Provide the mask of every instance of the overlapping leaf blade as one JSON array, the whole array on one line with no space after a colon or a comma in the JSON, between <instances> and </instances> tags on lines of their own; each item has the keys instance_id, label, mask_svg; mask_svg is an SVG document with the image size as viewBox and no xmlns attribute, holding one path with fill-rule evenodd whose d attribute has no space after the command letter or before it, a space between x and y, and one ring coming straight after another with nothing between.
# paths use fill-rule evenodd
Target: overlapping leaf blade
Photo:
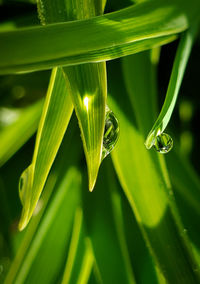
<instances>
[{"instance_id":1,"label":"overlapping leaf blade","mask_svg":"<svg viewBox=\"0 0 200 284\"><path fill-rule=\"evenodd\" d=\"M88 169L89 185L89 189L92 190L96 180L101 160L105 115L107 89L106 80L106 68L105 63L100 63L96 64L90 64L67 68L63 69L65 76L68 92L70 93L75 109L79 123ZM41 20L44 24L47 23L58 22L80 19L85 19L102 13L104 8L102 1L97 2L89 1L82 2L76 1L77 2L69 1L67 6L63 0L56 3L53 1L39 1L38 3L39 13Z\"/></svg>"},{"instance_id":2,"label":"overlapping leaf blade","mask_svg":"<svg viewBox=\"0 0 200 284\"><path fill-rule=\"evenodd\" d=\"M120 90L124 92L123 88L116 86L116 79L114 83L112 76L110 78L112 86L113 98L110 102L111 106L120 120L121 128L121 137L112 156L116 170L123 188L132 207L135 213L153 257L159 268L168 280L172 282L181 281L188 281L195 284L198 271L197 266L190 251L189 243L185 241L185 236L179 231L180 225L175 212L175 208L171 211L170 193L169 192L170 186L166 178L166 173L163 172L163 164L160 164L159 159L154 152L149 153L144 147L144 142L143 137L135 125L132 117L128 96L123 95L123 100L121 98ZM139 94L133 94L136 100ZM172 262L172 259L176 259L176 263ZM144 85L144 80L140 82ZM131 82L134 82L133 77ZM126 102L123 101L126 97ZM166 243L168 244L166 250Z\"/></svg>"},{"instance_id":3,"label":"overlapping leaf blade","mask_svg":"<svg viewBox=\"0 0 200 284\"><path fill-rule=\"evenodd\" d=\"M118 210L112 202L109 190L110 183L108 183L109 178L113 180L113 176L107 173L108 166L110 168L111 164L105 165L107 161L105 160L100 171L98 180L96 185L96 189L91 195L89 192L83 191L83 214L86 225L86 228L90 239L101 278L103 284L112 282L119 283L135 283L133 272L130 266L130 260L127 251L126 243L124 245L124 231L121 223L117 224L112 209L112 205L117 210ZM112 183L112 187L116 185ZM109 247L109 250L105 249Z\"/></svg>"},{"instance_id":4,"label":"overlapping leaf blade","mask_svg":"<svg viewBox=\"0 0 200 284\"><path fill-rule=\"evenodd\" d=\"M20 195L23 207L21 219L19 225L21 231L28 223L32 215L43 188L49 172L63 138L65 132L72 114L73 106L68 93L67 93L65 81L61 69L53 69L52 75L43 112L38 131L33 158L31 165L22 175L20 185Z\"/></svg>"},{"instance_id":5,"label":"overlapping leaf blade","mask_svg":"<svg viewBox=\"0 0 200 284\"><path fill-rule=\"evenodd\" d=\"M145 144L149 150L153 145L157 135L163 132L167 126L171 117L177 99L178 93L180 88L184 73L187 64L194 40L196 32L196 28L193 27L180 36L181 38L174 63L166 96L162 109L157 119L147 137Z\"/></svg>"},{"instance_id":6,"label":"overlapping leaf blade","mask_svg":"<svg viewBox=\"0 0 200 284\"><path fill-rule=\"evenodd\" d=\"M143 50L147 45L150 47L163 41L163 37L173 35L182 31L188 28L191 22L198 19L199 15L200 5L198 0L193 0L190 2L177 0L159 1L154 0L140 3L113 13L86 20L63 23L2 33L0 35L0 74L23 71L45 69L60 65L70 65L111 59ZM32 42L37 42L37 45L33 45Z\"/></svg>"},{"instance_id":7,"label":"overlapping leaf blade","mask_svg":"<svg viewBox=\"0 0 200 284\"><path fill-rule=\"evenodd\" d=\"M33 283L38 282L38 279L42 279L48 283L52 277L62 277L62 272L59 267L65 264L64 263L67 249L69 243L74 216L77 206L80 206L80 185L81 179L79 171L77 168L79 163L81 151L81 146L79 138L78 128L75 119L73 119L70 125L71 126L64 139L57 157L47 181L42 197L40 205L41 207L40 211L34 216L26 230L24 238L21 243L20 247L7 275L6 283L26 283L26 281ZM56 260L57 264L54 263L55 255L57 256ZM45 270L50 268L48 275ZM41 269L39 274L34 272ZM50 264L46 260L51 258ZM55 240L57 241L55 245Z\"/></svg>"},{"instance_id":8,"label":"overlapping leaf blade","mask_svg":"<svg viewBox=\"0 0 200 284\"><path fill-rule=\"evenodd\" d=\"M92 191L94 187L96 180L101 160L103 138L105 121L106 95L107 97L106 72L106 68L105 63L97 63L95 64L88 64L66 68L64 70L68 88L70 91L76 112L79 122L87 164L88 168L89 186L90 191Z\"/></svg>"}]
</instances>

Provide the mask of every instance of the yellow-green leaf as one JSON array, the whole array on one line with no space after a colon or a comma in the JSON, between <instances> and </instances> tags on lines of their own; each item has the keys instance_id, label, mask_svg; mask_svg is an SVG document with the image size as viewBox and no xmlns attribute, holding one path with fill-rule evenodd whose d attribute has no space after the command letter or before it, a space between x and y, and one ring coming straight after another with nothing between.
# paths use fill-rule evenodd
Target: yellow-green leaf
<instances>
[{"instance_id":1,"label":"yellow-green leaf","mask_svg":"<svg viewBox=\"0 0 200 284\"><path fill-rule=\"evenodd\" d=\"M19 190L23 207L22 214L19 225L19 229L22 230L26 226L30 219L43 189L45 182L62 140L70 119L73 110L73 106L69 95L66 90L66 86L62 71L61 69L57 68L53 70L42 115L38 130L33 158L31 165L25 170L21 177Z\"/></svg>"},{"instance_id":2,"label":"yellow-green leaf","mask_svg":"<svg viewBox=\"0 0 200 284\"><path fill-rule=\"evenodd\" d=\"M70 91L76 112L79 122L87 164L88 168L89 186L90 191L92 191L97 177L98 171L101 161L102 147L104 130L105 120L106 94L107 96L106 75L106 68L105 63L100 63L96 64L88 64L66 68L64 69L68 88Z\"/></svg>"},{"instance_id":3,"label":"yellow-green leaf","mask_svg":"<svg viewBox=\"0 0 200 284\"><path fill-rule=\"evenodd\" d=\"M117 116L120 122L120 139L112 155L113 161L121 184L135 214L154 260L159 269L170 283L175 283L179 281L186 283L195 283L199 280L198 267L190 250L190 245L184 232L176 212L176 208L170 197L170 185L167 177L167 173L163 170L164 164L160 162L157 153L147 151L144 146L144 139L140 130L134 122L133 115L133 110L123 85L123 81L119 82L122 84L116 84L120 79L120 69L116 68L118 72L118 79L116 80L116 73L110 77L112 96L109 104ZM142 95L138 93L132 93L137 101L137 97ZM144 77L141 77L141 84L145 84ZM132 83L134 83L134 78L132 78ZM136 64L133 68L137 68ZM177 271L181 271L180 275Z\"/></svg>"},{"instance_id":4,"label":"yellow-green leaf","mask_svg":"<svg viewBox=\"0 0 200 284\"><path fill-rule=\"evenodd\" d=\"M150 1L145 1L116 12L84 20L74 21L67 23L57 23L41 27L22 29L15 31L0 33L0 74L5 74L7 73L51 68L55 66L61 66L108 60L137 52L153 46L161 44L163 37L167 37L176 34L187 29L193 21L197 20L199 16L200 6L199 0L184 1L178 0L154 0Z\"/></svg>"}]
</instances>

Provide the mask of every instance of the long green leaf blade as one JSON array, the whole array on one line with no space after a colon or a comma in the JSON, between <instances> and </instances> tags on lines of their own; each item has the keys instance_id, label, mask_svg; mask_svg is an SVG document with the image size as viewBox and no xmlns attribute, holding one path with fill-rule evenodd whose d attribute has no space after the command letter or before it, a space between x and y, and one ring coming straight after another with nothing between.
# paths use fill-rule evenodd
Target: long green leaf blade
<instances>
[{"instance_id":1,"label":"long green leaf blade","mask_svg":"<svg viewBox=\"0 0 200 284\"><path fill-rule=\"evenodd\" d=\"M70 92L75 109L79 124L88 168L89 190L92 191L94 187L97 178L99 167L101 162L103 138L105 121L105 115L107 91L106 70L106 66L105 61L101 63L93 64L86 64L79 66L68 67L63 69L64 71L68 89ZM102 14L104 8L102 1L94 2L96 1L83 1L70 2L66 9L67 19L84 19L92 17L96 15Z\"/></svg>"},{"instance_id":2,"label":"long green leaf blade","mask_svg":"<svg viewBox=\"0 0 200 284\"><path fill-rule=\"evenodd\" d=\"M177 99L178 93L180 88L184 73L187 64L194 40L196 32L196 28L193 27L187 31L182 35L177 52L168 88L164 104L160 113L155 123L149 133L147 138L145 142L145 146L149 149L153 146L157 135L160 135L164 131L168 124L172 114Z\"/></svg>"},{"instance_id":3,"label":"long green leaf blade","mask_svg":"<svg viewBox=\"0 0 200 284\"><path fill-rule=\"evenodd\" d=\"M118 228L116 228L116 221L113 215L111 198L109 190L110 183L108 184L109 175L107 172L107 168L105 164L109 161L105 160L100 170L99 177L96 186L96 190L91 194L83 190L83 214L86 226L93 250L102 281L102 283L135 283L133 272L129 265L129 259L126 253L126 247L124 247L123 239L124 235L122 237L123 229L118 223ZM105 248L109 247L109 253ZM107 166L111 164L108 162Z\"/></svg>"},{"instance_id":4,"label":"long green leaf blade","mask_svg":"<svg viewBox=\"0 0 200 284\"><path fill-rule=\"evenodd\" d=\"M11 32L4 32L0 33L0 74L23 71L45 69L60 65L68 65L107 60L133 53L135 49L140 50L144 50L144 46L149 40L148 47L155 45L155 39L158 46L160 40L162 41L163 37L173 35L185 30L189 27L191 23L199 17L200 5L198 0L193 0L189 2L177 0L171 1L155 0L140 3L125 9L116 12L86 20L48 25L43 27L29 28ZM37 45L33 45L32 42L37 42Z\"/></svg>"},{"instance_id":5,"label":"long green leaf blade","mask_svg":"<svg viewBox=\"0 0 200 284\"><path fill-rule=\"evenodd\" d=\"M107 92L106 77L106 67L105 63L100 63L96 64L90 64L65 68L64 70L68 88L72 96L72 100L74 105L79 122L87 164L88 168L89 186L89 190L92 191L94 187L96 180L99 168L101 162L102 150L103 139L105 120L105 113Z\"/></svg>"},{"instance_id":6,"label":"long green leaf blade","mask_svg":"<svg viewBox=\"0 0 200 284\"><path fill-rule=\"evenodd\" d=\"M190 247L185 238L186 236L179 231L180 225L175 216L175 210L171 211L169 188L171 188L167 180L155 152L148 153L143 144L143 137L137 128L135 127L133 119L131 117L131 109L128 103L128 98L120 87L116 85L116 80L112 79L112 89L115 99L110 100L110 105L118 117L121 127L121 134L120 139L112 155L115 167L122 186L134 212L155 262L168 281L172 283L180 281L183 283L196 283L198 277L198 269L196 264L190 251ZM122 99L120 90L124 95ZM126 103L123 102L126 97ZM143 80L141 83L144 84Z\"/></svg>"},{"instance_id":7,"label":"long green leaf blade","mask_svg":"<svg viewBox=\"0 0 200 284\"><path fill-rule=\"evenodd\" d=\"M43 112L38 131L32 163L30 167L22 174L20 185L20 195L23 207L22 214L19 225L19 229L22 230L28 223L32 215L43 188L49 172L63 138L65 132L72 114L73 106L70 98L66 90L66 86L62 71L61 69L53 69L52 75Z\"/></svg>"},{"instance_id":8,"label":"long green leaf blade","mask_svg":"<svg viewBox=\"0 0 200 284\"><path fill-rule=\"evenodd\" d=\"M65 252L64 251L67 247L67 243L69 240L74 213L78 203L79 203L80 191L80 175L76 168L70 168L57 189L56 195L53 201L41 222L41 224L32 242L25 259L16 278L16 283L35 283L42 279L43 283L49 283L49 280L56 279L60 266L64 261ZM46 262L47 256L51 250L51 262ZM55 247L54 245L56 236L59 236L59 241ZM65 219L65 226L62 225ZM54 263L53 259L56 259L56 263Z\"/></svg>"},{"instance_id":9,"label":"long green leaf blade","mask_svg":"<svg viewBox=\"0 0 200 284\"><path fill-rule=\"evenodd\" d=\"M101 160L101 156L103 139L105 115L106 99L107 94L106 69L105 63L100 63L96 64L89 64L66 68L63 69L65 76L68 91L71 96L79 123L88 168L89 188L92 192L96 180ZM43 0L38 2L38 8L41 21L46 24L55 22L89 18L102 13L104 8L101 0L98 2L90 1L69 1L66 6L65 1L59 1L56 3L50 0Z\"/></svg>"},{"instance_id":10,"label":"long green leaf blade","mask_svg":"<svg viewBox=\"0 0 200 284\"><path fill-rule=\"evenodd\" d=\"M68 229L69 230L67 234L61 237L64 240L61 245L65 247L68 239L69 240L71 232L71 226L73 222L73 210L75 213L76 207L81 205L75 201L80 200L79 190L75 185L80 185L80 176L77 167L79 163L81 153L81 146L77 124L74 117L70 122L70 126L64 138L54 164L52 168L46 184L39 204L41 209L33 217L29 225L25 231L25 234L13 262L12 263L5 283L15 283L16 278L19 277L23 280L32 273L32 266L42 246L45 239L48 240L49 235L53 235L59 231L61 235ZM51 248L47 250L43 266L39 262L38 265L43 267L47 264L48 265L47 259L54 257ZM60 267L54 265L49 276L55 275L60 272ZM61 249L62 252L56 261L60 262L60 256L63 260L64 265L65 251ZM57 223L57 218L60 218L60 228L54 228L53 223ZM63 200L58 199L58 204L55 199L61 194L67 195ZM37 237L37 247L36 252L32 247L33 243ZM49 246L57 248L55 245L55 236ZM46 277L44 268L39 275L39 277ZM43 234L42 235L37 233L39 229ZM61 210L61 204L64 203L63 210ZM33 251L29 254L30 249ZM72 204L74 200L76 204ZM67 210L67 214L63 213ZM53 220L55 217L56 221ZM20 232L19 234L24 234Z\"/></svg>"}]
</instances>

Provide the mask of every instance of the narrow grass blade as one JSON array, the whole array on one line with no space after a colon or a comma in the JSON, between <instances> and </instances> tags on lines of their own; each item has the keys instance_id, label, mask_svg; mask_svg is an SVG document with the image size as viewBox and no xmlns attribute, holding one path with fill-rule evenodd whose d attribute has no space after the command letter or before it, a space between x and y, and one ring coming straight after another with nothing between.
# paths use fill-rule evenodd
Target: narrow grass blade
<instances>
[{"instance_id":1,"label":"narrow grass blade","mask_svg":"<svg viewBox=\"0 0 200 284\"><path fill-rule=\"evenodd\" d=\"M83 214L81 208L78 208L75 215L74 219L74 223L72 233L69 249L66 265L64 271L62 280L62 284L69 283L77 283L77 276L79 269L80 271L81 262L83 259L85 251L84 239L83 218ZM76 271L76 275L73 274L74 270Z\"/></svg>"},{"instance_id":2,"label":"narrow grass blade","mask_svg":"<svg viewBox=\"0 0 200 284\"><path fill-rule=\"evenodd\" d=\"M67 93L66 86L62 71L61 69L53 69L52 75L44 107L43 112L38 131L32 163L30 167L22 174L20 182L20 195L23 207L22 214L19 225L19 229L22 230L28 223L32 215L43 188L49 172L63 138L65 132L67 127L73 110L73 106L70 98Z\"/></svg>"},{"instance_id":3,"label":"narrow grass blade","mask_svg":"<svg viewBox=\"0 0 200 284\"><path fill-rule=\"evenodd\" d=\"M122 86L116 84L120 79L120 70L116 68L116 72L118 72L118 80L116 81L116 74L110 74L109 81L112 85L110 87L113 94L112 99L109 104L118 117L121 127L121 134L120 139L112 155L115 168L122 186L133 210L135 214L153 258L156 264L159 269L170 283L178 282L195 283L199 281L198 266L195 261L191 252L191 248L184 232L179 231L181 227L175 212L175 208L171 209L170 192L170 186L167 180L157 157L156 153L146 151L143 142L143 137L136 127L132 118L132 109L125 91ZM144 80L140 82L144 85ZM123 91L123 99L121 94Z\"/></svg>"},{"instance_id":4,"label":"narrow grass blade","mask_svg":"<svg viewBox=\"0 0 200 284\"><path fill-rule=\"evenodd\" d=\"M105 115L107 91L106 71L106 67L105 63L99 63L95 64L86 64L79 66L68 67L63 69L65 76L68 89L71 95L74 106L79 123L88 169L89 189L91 191L93 190L97 177L101 161L102 151L103 137L105 125ZM67 19L86 19L102 13L104 8L103 2L87 1L84 2L80 1L70 3L66 8Z\"/></svg>"},{"instance_id":5,"label":"narrow grass blade","mask_svg":"<svg viewBox=\"0 0 200 284\"><path fill-rule=\"evenodd\" d=\"M133 53L136 49L140 51L144 49L146 44L150 47L156 44L159 45L159 40L163 41L163 37L167 36L174 35L187 29L193 21L197 20L199 16L200 4L198 0L184 1L176 0L172 1L155 0L151 1L145 1L116 12L85 20L54 24L42 27L31 28L8 32L4 32L0 33L0 74L4 74L32 70L37 70L51 68L54 66L69 65L107 60ZM38 45L32 45L34 41Z\"/></svg>"},{"instance_id":6,"label":"narrow grass blade","mask_svg":"<svg viewBox=\"0 0 200 284\"><path fill-rule=\"evenodd\" d=\"M73 184L77 183L80 177L79 174L74 176L75 180L73 182L73 173L77 172L75 169L80 158L81 150L81 145L79 139L78 127L74 117L70 123L70 127L65 136L59 152L57 156L46 184L39 205L40 203L41 208L38 213L34 215L29 225L25 231L25 234L15 257L12 263L8 274L5 283L15 283L20 274L21 279L25 279L32 271L32 266L45 240L49 235L54 234L53 217L58 218L59 213L62 217L60 228L56 229L56 234L60 231L61 235L68 226L69 232L69 236L65 235L64 241L62 245L66 245L71 233L71 225L73 221L73 215L71 221L70 219L71 209L76 210L75 203L73 206L73 197L70 196L78 193L73 186ZM66 191L66 200L62 201L67 210L67 215L61 209L60 204L55 205L55 200L60 191ZM36 235L39 242L36 253L32 248ZM47 259L53 257L51 247L46 255L44 266ZM51 272L52 274L60 273L60 267L54 266ZM54 241L57 237L53 239L51 246L58 248ZM63 265L64 263L65 253L62 248L62 253ZM44 234L38 236L38 230L43 231ZM46 274L44 269L40 274L41 275ZM33 252L28 256L30 249ZM49 209L50 205L53 209ZM57 205L57 209L53 207ZM47 229L48 225L51 228ZM27 270L23 267L26 266ZM65 223L64 229L62 229ZM40 242L40 236L42 240Z\"/></svg>"},{"instance_id":7,"label":"narrow grass blade","mask_svg":"<svg viewBox=\"0 0 200 284\"><path fill-rule=\"evenodd\" d=\"M99 178L96 185L96 190L91 194L83 190L83 214L85 222L88 235L91 241L92 247L101 278L103 283L135 283L133 273L127 265L127 256L124 252L123 242L121 238L118 234L119 230L116 227L115 219L113 215L111 199L109 192L108 178L107 167L104 167L107 161L106 159L103 163L99 173ZM107 249L105 249L109 247L109 254ZM123 231L123 227L119 229ZM84 181L83 186L85 183L85 178Z\"/></svg>"},{"instance_id":8,"label":"narrow grass blade","mask_svg":"<svg viewBox=\"0 0 200 284\"><path fill-rule=\"evenodd\" d=\"M16 109L16 120L12 121L14 122L10 124L9 125L4 127L0 132L0 166L1 166L26 142L33 134L36 130L38 126L39 122L39 119L41 115L43 103L44 103L43 99L42 99L32 105L25 108L21 110L20 109ZM10 111L12 112L12 108Z\"/></svg>"},{"instance_id":9,"label":"narrow grass blade","mask_svg":"<svg viewBox=\"0 0 200 284\"><path fill-rule=\"evenodd\" d=\"M107 162L106 168L107 180L108 188L110 192L111 204L112 209L116 228L119 241L122 252L123 258L126 268L127 274L129 279L128 283L136 283L136 282L132 268L129 254L129 250L128 246L126 242L125 232L125 228L122 209L122 199L119 193L116 180L114 174L113 167L112 163Z\"/></svg>"},{"instance_id":10,"label":"narrow grass blade","mask_svg":"<svg viewBox=\"0 0 200 284\"><path fill-rule=\"evenodd\" d=\"M155 112L153 96L155 92L152 82L154 75L153 65L150 62L150 50L144 52L138 53L137 56L127 56L122 59L123 77L128 95L133 109L134 109L134 115L140 130L145 136L152 124L155 118ZM141 80L145 80L143 84L141 84ZM137 66L137 68L133 68L133 66ZM137 94L141 94L140 96L135 95ZM131 82L134 81L134 84Z\"/></svg>"},{"instance_id":11,"label":"narrow grass blade","mask_svg":"<svg viewBox=\"0 0 200 284\"><path fill-rule=\"evenodd\" d=\"M105 120L106 94L107 96L106 75L106 68L105 63L99 63L97 64L90 64L78 66L77 67L65 68L65 76L67 83L68 88L70 91L78 119L81 132L86 159L88 168L89 186L89 190L92 191L94 187L96 180L99 168L101 162L102 148Z\"/></svg>"},{"instance_id":12,"label":"narrow grass blade","mask_svg":"<svg viewBox=\"0 0 200 284\"><path fill-rule=\"evenodd\" d=\"M93 266L94 262L94 257L93 252L91 248L90 240L88 239L86 239L87 243L87 246L85 254L83 260L82 265L78 278L77 283L80 283L87 284L92 271Z\"/></svg>"},{"instance_id":13,"label":"narrow grass blade","mask_svg":"<svg viewBox=\"0 0 200 284\"><path fill-rule=\"evenodd\" d=\"M80 176L76 169L70 168L61 183L59 188L58 188L54 199L47 211L30 246L23 263L20 268L19 274L17 275L15 283L22 283L26 282L31 283L36 283L40 281L47 283L58 277L60 265L63 265L65 256L64 252L67 248L67 244L69 240L73 218L75 209L79 202ZM59 241L55 244L55 240L59 234ZM51 261L46 262L47 258L49 261L51 257ZM63 226L63 222L65 222L65 226Z\"/></svg>"},{"instance_id":14,"label":"narrow grass blade","mask_svg":"<svg viewBox=\"0 0 200 284\"><path fill-rule=\"evenodd\" d=\"M149 149L155 144L156 137L160 135L164 131L168 124L170 120L177 98L187 63L192 47L196 33L196 28L192 27L192 28L185 32L181 37L173 67L167 92L164 104L161 111L146 140L145 143L146 148Z\"/></svg>"},{"instance_id":15,"label":"narrow grass blade","mask_svg":"<svg viewBox=\"0 0 200 284\"><path fill-rule=\"evenodd\" d=\"M90 64L72 67L63 69L65 76L68 92L70 93L79 123L88 168L89 186L90 191L92 191L96 180L101 160L103 138L105 119L106 95L107 97L106 67L105 63L100 63L96 64ZM50 0L43 0L38 2L38 8L41 21L44 24L48 24L54 22L60 22L79 19L84 19L92 17L103 12L104 6L102 0L96 3L92 1L78 1L74 2L69 1L68 4L61 0L56 3Z\"/></svg>"}]
</instances>

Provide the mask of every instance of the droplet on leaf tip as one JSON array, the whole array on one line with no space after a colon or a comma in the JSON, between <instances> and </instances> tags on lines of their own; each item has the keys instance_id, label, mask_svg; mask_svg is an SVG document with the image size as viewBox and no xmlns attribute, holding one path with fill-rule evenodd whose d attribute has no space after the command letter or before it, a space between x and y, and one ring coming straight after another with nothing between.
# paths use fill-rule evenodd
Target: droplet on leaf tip
<instances>
[{"instance_id":1,"label":"droplet on leaf tip","mask_svg":"<svg viewBox=\"0 0 200 284\"><path fill-rule=\"evenodd\" d=\"M173 141L171 137L169 137L171 136L165 133L161 133L160 135L156 136L155 142L154 145L153 145L156 151L163 154L168 153L173 147Z\"/></svg>"},{"instance_id":2,"label":"droplet on leaf tip","mask_svg":"<svg viewBox=\"0 0 200 284\"><path fill-rule=\"evenodd\" d=\"M107 107L106 108L106 112L105 125L103 141L102 156L102 160L113 150L118 140L119 136L119 124L117 119L113 112Z\"/></svg>"}]
</instances>

